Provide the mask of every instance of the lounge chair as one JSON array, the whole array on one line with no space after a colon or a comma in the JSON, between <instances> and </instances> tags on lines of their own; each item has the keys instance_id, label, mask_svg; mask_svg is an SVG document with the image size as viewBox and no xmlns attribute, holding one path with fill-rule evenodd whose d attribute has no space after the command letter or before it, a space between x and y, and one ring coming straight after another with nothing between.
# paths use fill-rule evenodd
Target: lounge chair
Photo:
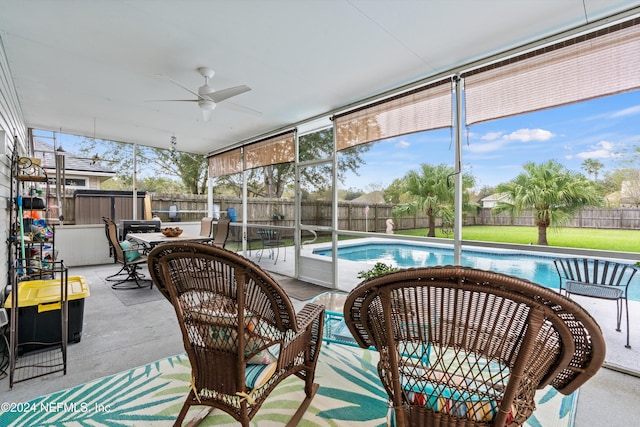
<instances>
[{"instance_id":1,"label":"lounge chair","mask_svg":"<svg viewBox=\"0 0 640 427\"><path fill-rule=\"evenodd\" d=\"M599 325L581 306L554 291L523 279L498 273L457 266L445 266L402 270L365 281L351 291L344 305L345 322L360 347L375 347L380 353L378 372L392 406L390 413L391 424L401 426L521 426L535 411L535 391L550 385L564 394L570 394L596 373L604 361L605 344Z\"/></svg>"},{"instance_id":2,"label":"lounge chair","mask_svg":"<svg viewBox=\"0 0 640 427\"><path fill-rule=\"evenodd\" d=\"M161 292L174 306L192 369L192 385L174 426L181 425L191 406L208 406L206 414L194 421L198 423L216 407L231 415L246 427L269 395L280 382L291 375L296 375L304 381L305 398L288 425L295 425L303 415L318 387L314 382L316 365L320 351L324 322L324 306L309 303L296 313L288 296L273 278L254 263L233 252L204 243L178 242L159 245L149 253L150 274Z\"/></svg>"},{"instance_id":3,"label":"lounge chair","mask_svg":"<svg viewBox=\"0 0 640 427\"><path fill-rule=\"evenodd\" d=\"M559 289L562 294L563 290L567 296L576 295L587 297L616 301L617 315L616 331L621 332L622 310L626 312L626 348L630 348L628 295L629 286L638 269L632 265L605 260L578 258L556 258L554 263L559 276Z\"/></svg>"}]
</instances>

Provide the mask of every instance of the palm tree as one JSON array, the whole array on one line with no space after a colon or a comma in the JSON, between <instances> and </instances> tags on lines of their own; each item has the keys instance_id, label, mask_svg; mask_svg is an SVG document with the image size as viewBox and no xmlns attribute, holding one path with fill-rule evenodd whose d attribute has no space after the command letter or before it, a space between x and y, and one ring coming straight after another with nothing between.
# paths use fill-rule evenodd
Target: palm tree
<instances>
[{"instance_id":1,"label":"palm tree","mask_svg":"<svg viewBox=\"0 0 640 427\"><path fill-rule=\"evenodd\" d=\"M603 201L594 184L581 174L570 171L558 162L553 160L538 164L529 161L523 165L524 171L508 183L500 184L495 191L508 194L511 202L501 202L492 211L497 212L509 211L513 217L524 210L534 209L534 221L538 229L538 245L548 245L547 238L547 227L552 226L560 226L569 222L577 212L586 206L601 206Z\"/></svg>"},{"instance_id":2,"label":"palm tree","mask_svg":"<svg viewBox=\"0 0 640 427\"><path fill-rule=\"evenodd\" d=\"M594 175L594 181L597 181L598 177L599 170L603 168L604 164L598 160L594 160L589 158L589 159L584 160L581 166L586 171L589 176Z\"/></svg>"},{"instance_id":3,"label":"palm tree","mask_svg":"<svg viewBox=\"0 0 640 427\"><path fill-rule=\"evenodd\" d=\"M441 218L443 222L453 222L454 187L450 179L454 174L454 168L443 164L435 166L427 164L422 164L420 170L408 172L402 180L401 186L404 194L412 201L393 207L393 216L399 216L413 214L418 211L424 211L429 219L429 226L428 237L435 237L436 218ZM472 187L475 181L472 176L463 174L463 193L464 201L468 200L468 194L466 190Z\"/></svg>"}]
</instances>

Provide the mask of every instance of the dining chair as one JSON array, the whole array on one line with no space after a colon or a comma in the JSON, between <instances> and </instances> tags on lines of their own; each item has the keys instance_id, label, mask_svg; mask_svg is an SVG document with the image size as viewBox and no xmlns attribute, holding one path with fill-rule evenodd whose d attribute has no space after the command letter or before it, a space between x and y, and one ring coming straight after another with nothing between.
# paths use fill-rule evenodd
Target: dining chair
<instances>
[{"instance_id":1,"label":"dining chair","mask_svg":"<svg viewBox=\"0 0 640 427\"><path fill-rule=\"evenodd\" d=\"M270 275L253 262L231 251L204 243L190 242L171 242L156 246L149 255L150 273L159 290L173 304L192 371L191 386L174 426L180 426L192 405L209 407L189 425L198 425L215 407L234 417L242 426L247 426L278 384L293 375L303 380L305 397L287 425L294 426L303 416L318 388L314 380L322 339L325 311L322 305L309 303L296 312L286 292Z\"/></svg>"},{"instance_id":2,"label":"dining chair","mask_svg":"<svg viewBox=\"0 0 640 427\"><path fill-rule=\"evenodd\" d=\"M153 286L153 282L145 278L141 271L142 267L147 263L147 256L143 254L138 245L128 240L119 241L117 226L114 221L109 218L103 217L102 219L105 224L105 231L111 254L114 259L114 263L121 264L121 269L116 273L107 277L105 280L116 282L111 285L112 289L135 289L143 287L141 281L148 281L151 289ZM134 282L135 286L126 283Z\"/></svg>"},{"instance_id":3,"label":"dining chair","mask_svg":"<svg viewBox=\"0 0 640 427\"><path fill-rule=\"evenodd\" d=\"M604 361L606 346L599 326L587 311L570 299L550 289L520 278L499 273L459 266L440 266L401 270L365 280L349 293L344 306L345 321L356 342L363 348L373 346L379 353L378 373L391 405L388 424L400 426L521 426L535 411L535 391L550 385L565 395L571 394L596 373Z\"/></svg>"},{"instance_id":4,"label":"dining chair","mask_svg":"<svg viewBox=\"0 0 640 427\"><path fill-rule=\"evenodd\" d=\"M214 239L211 243L217 247L224 248L226 244L229 234L230 228L230 224L231 220L227 217L223 218L220 218L217 222Z\"/></svg>"},{"instance_id":5,"label":"dining chair","mask_svg":"<svg viewBox=\"0 0 640 427\"><path fill-rule=\"evenodd\" d=\"M261 239L261 248L260 252L258 256L258 261L261 261L262 256L264 251L267 250L269 255L269 259L274 259L274 264L276 264L279 256L280 248L283 248L284 253L284 257L283 261L286 261L286 245L281 238L281 234L278 230L270 229L260 229L257 233Z\"/></svg>"},{"instance_id":6,"label":"dining chair","mask_svg":"<svg viewBox=\"0 0 640 427\"><path fill-rule=\"evenodd\" d=\"M201 219L201 220L199 236L211 238L212 237L213 225L214 218L212 217L205 217Z\"/></svg>"}]
</instances>

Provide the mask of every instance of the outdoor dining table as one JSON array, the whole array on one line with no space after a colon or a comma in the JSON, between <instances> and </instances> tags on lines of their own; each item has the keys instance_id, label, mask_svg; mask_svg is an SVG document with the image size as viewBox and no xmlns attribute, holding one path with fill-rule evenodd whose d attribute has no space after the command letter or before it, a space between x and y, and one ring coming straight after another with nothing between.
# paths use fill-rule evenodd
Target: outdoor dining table
<instances>
[{"instance_id":1,"label":"outdoor dining table","mask_svg":"<svg viewBox=\"0 0 640 427\"><path fill-rule=\"evenodd\" d=\"M211 240L211 237L203 236L195 234L182 233L181 235L174 237L168 237L159 232L151 232L147 233L128 233L126 238L136 241L148 249L150 249L160 244L168 242L185 241L198 241L202 242Z\"/></svg>"}]
</instances>

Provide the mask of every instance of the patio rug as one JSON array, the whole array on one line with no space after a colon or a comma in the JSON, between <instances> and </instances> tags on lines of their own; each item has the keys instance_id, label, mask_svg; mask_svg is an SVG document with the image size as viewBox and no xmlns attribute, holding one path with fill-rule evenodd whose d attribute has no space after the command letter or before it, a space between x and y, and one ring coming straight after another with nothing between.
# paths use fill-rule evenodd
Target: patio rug
<instances>
[{"instance_id":1,"label":"patio rug","mask_svg":"<svg viewBox=\"0 0 640 427\"><path fill-rule=\"evenodd\" d=\"M302 301L310 300L318 295L328 291L329 289L325 287L282 275L271 273L270 274L280 285L290 297Z\"/></svg>"},{"instance_id":2,"label":"patio rug","mask_svg":"<svg viewBox=\"0 0 640 427\"><path fill-rule=\"evenodd\" d=\"M163 296L155 285L150 290L149 286L151 282L146 280L140 282L143 287L141 288L125 289L112 289L112 291L117 298L126 306L130 306L160 300L165 300L165 297ZM112 282L104 281L105 285L111 287ZM135 286L135 282L128 282L124 285L130 285Z\"/></svg>"},{"instance_id":3,"label":"patio rug","mask_svg":"<svg viewBox=\"0 0 640 427\"><path fill-rule=\"evenodd\" d=\"M20 411L0 413L0 425L6 426L172 426L189 388L190 366L185 353L121 373L35 399L21 406ZM299 425L303 427L358 426L384 426L388 407L386 397L377 375L376 365L378 352L336 344L322 346L316 378L320 388ZM295 376L284 380L273 392L252 421L252 426L284 426L304 397L303 382ZM525 425L532 427L572 427L577 392L570 396L561 395L551 388L538 391L537 409ZM215 410L203 421L202 426L237 426L236 421L219 410ZM201 407L194 407L187 416L187 421L200 411Z\"/></svg>"}]
</instances>

